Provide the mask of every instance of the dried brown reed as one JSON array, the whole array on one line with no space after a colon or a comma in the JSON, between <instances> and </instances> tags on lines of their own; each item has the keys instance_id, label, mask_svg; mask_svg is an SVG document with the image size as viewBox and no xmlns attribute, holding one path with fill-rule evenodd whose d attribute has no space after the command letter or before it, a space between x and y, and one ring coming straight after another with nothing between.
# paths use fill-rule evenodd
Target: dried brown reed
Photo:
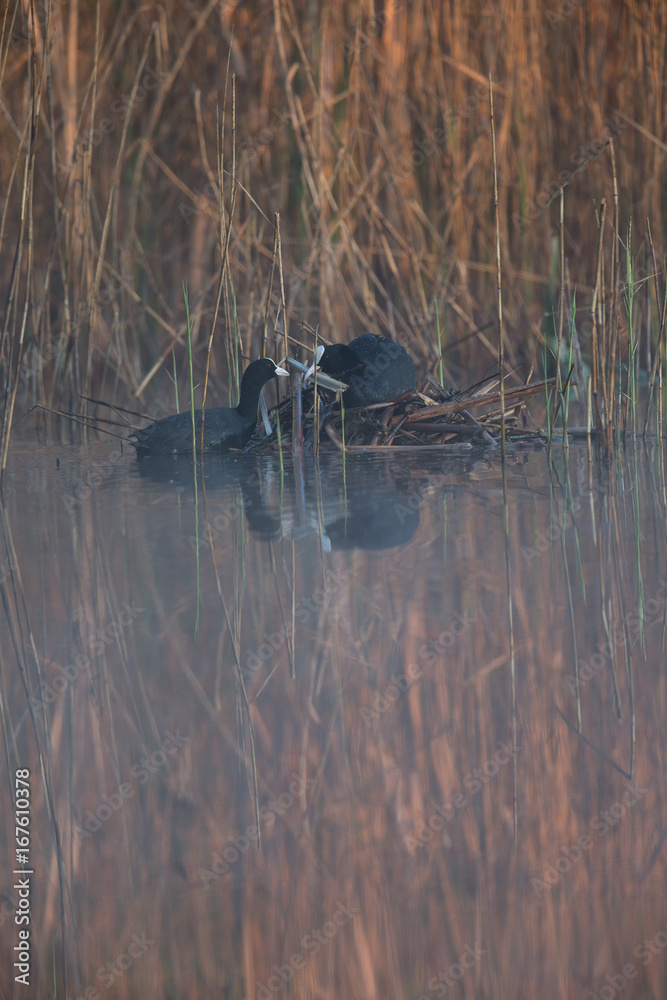
<instances>
[{"instance_id":1,"label":"dried brown reed","mask_svg":"<svg viewBox=\"0 0 667 1000\"><path fill-rule=\"evenodd\" d=\"M260 354L264 287L275 212L281 216L284 284L269 296L272 329L284 307L283 334L296 337L289 314L339 340L364 328L396 337L429 365L437 353L433 302L438 301L446 332L446 362L452 381L461 384L463 369L482 375L498 352L485 331L494 321L494 232L487 80L491 72L496 115L499 232L504 275L507 362L513 370L523 361L539 369L562 337L563 299L551 263L557 223L550 204L565 189L560 283L570 302L577 287L577 350L592 368L597 426L608 442L614 401L615 365L627 366L628 320L620 306L627 280L620 250L632 210L636 232L632 278L646 292L634 298L640 358L656 357L664 271L661 247L649 258L643 218L663 218L664 92L660 46L667 21L667 3L586 4L482 3L452 9L421 0L392 0L377 12L345 5L340 15L293 0L275 0L271 19L254 4L235 7L210 0L196 14L171 0L157 8L84 4L80 18L50 0L26 6L15 0L5 10L0 51L0 85L5 113L0 126L0 170L6 183L0 221L0 268L4 313L0 340L0 366L5 394L2 463L17 403L76 409L81 394L118 399L143 395L168 413L170 392L160 367L174 350L180 375L185 369L185 321L180 292L184 278L190 291L196 366L233 390L241 358ZM227 56L238 83L235 126L223 137ZM222 195L226 170L232 178L233 210L225 217ZM613 222L592 208L614 198ZM216 323L223 331L219 349L207 354ZM656 272L659 291L642 281ZM217 169L209 167L210 149L216 149Z\"/></svg>"}]
</instances>

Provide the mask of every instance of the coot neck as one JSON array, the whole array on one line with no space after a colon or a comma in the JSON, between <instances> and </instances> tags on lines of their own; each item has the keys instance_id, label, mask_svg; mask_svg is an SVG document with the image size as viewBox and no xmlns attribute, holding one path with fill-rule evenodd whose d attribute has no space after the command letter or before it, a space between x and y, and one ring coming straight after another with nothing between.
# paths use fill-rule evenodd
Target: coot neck
<instances>
[{"instance_id":1,"label":"coot neck","mask_svg":"<svg viewBox=\"0 0 667 1000\"><path fill-rule=\"evenodd\" d=\"M249 372L247 370L242 380L240 390L240 397L236 410L241 417L248 419L256 419L260 393L264 385L273 375L266 377L264 373Z\"/></svg>"}]
</instances>

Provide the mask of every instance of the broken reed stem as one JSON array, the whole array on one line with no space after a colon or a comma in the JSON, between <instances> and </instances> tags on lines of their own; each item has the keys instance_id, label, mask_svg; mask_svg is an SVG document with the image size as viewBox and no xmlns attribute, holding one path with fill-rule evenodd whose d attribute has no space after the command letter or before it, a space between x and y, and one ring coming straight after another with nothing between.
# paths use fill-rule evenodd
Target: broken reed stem
<instances>
[{"instance_id":1,"label":"broken reed stem","mask_svg":"<svg viewBox=\"0 0 667 1000\"><path fill-rule=\"evenodd\" d=\"M538 394L554 387L557 380L553 377L542 381L511 389L501 395L501 392L479 394L475 396L426 407L417 411L407 413L410 425L424 420L429 421L441 415L464 412L477 406L500 404L510 406L513 402L517 405L527 396Z\"/></svg>"},{"instance_id":2,"label":"broken reed stem","mask_svg":"<svg viewBox=\"0 0 667 1000\"><path fill-rule=\"evenodd\" d=\"M505 459L506 433L504 396L504 341L502 307L502 294L499 211L498 199L497 164L493 93L491 75L489 74L488 82L489 90L490 123L491 127L493 176L494 202L494 217L496 240L497 305L498 315L498 362L500 379L501 423L501 456Z\"/></svg>"}]
</instances>

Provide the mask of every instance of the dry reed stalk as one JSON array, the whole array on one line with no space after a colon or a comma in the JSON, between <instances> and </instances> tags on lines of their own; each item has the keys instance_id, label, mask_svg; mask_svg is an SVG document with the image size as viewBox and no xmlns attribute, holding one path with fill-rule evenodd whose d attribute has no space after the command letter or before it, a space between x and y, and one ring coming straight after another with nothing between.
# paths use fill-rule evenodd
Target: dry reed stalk
<instances>
[{"instance_id":1,"label":"dry reed stalk","mask_svg":"<svg viewBox=\"0 0 667 1000\"><path fill-rule=\"evenodd\" d=\"M492 393L486 393L454 401L427 407L418 411L409 412L409 422L416 423L422 420L431 420L438 415L460 412L481 405L490 405L499 402L502 406L506 406L527 396L542 393L547 389L556 386L556 377L502 392Z\"/></svg>"},{"instance_id":2,"label":"dry reed stalk","mask_svg":"<svg viewBox=\"0 0 667 1000\"><path fill-rule=\"evenodd\" d=\"M282 310L283 346L283 352L285 359L288 355L289 351L288 343L289 325L289 318L285 294L285 286L282 255L282 246L280 224L280 214L276 212L277 247L280 287L280 302Z\"/></svg>"},{"instance_id":3,"label":"dry reed stalk","mask_svg":"<svg viewBox=\"0 0 667 1000\"><path fill-rule=\"evenodd\" d=\"M99 247L97 251L97 263L90 293L90 317L88 327L88 343L91 348L96 327L98 298L99 294L113 212L115 211L119 190L124 156L129 130L131 115L128 115L124 124L110 188ZM145 67L153 37L152 31L146 42L135 76L130 99L130 108L134 105L143 71ZM95 99L99 53L99 23L96 23L96 44L93 77L93 112L95 108ZM90 384L92 376L92 353L89 348L85 379L85 393L90 392ZM99 3L97 13L99 20Z\"/></svg>"},{"instance_id":4,"label":"dry reed stalk","mask_svg":"<svg viewBox=\"0 0 667 1000\"><path fill-rule=\"evenodd\" d=\"M609 318L608 342L611 346L607 362L607 395L606 404L609 436L606 447L611 448L612 441L611 432L620 421L621 415L614 403L615 395L614 391L617 355L620 357L620 326L621 312L620 289L620 258L621 236L619 226L619 195L613 142L610 142L610 155L612 171L613 199L613 231L611 249L611 300Z\"/></svg>"},{"instance_id":5,"label":"dry reed stalk","mask_svg":"<svg viewBox=\"0 0 667 1000\"><path fill-rule=\"evenodd\" d=\"M647 230L655 288L655 297L659 319L655 356L649 380L649 394L643 431L643 436L646 437L647 430L650 417L656 380L660 375L660 384L658 398L658 433L662 428L662 388L664 353L664 336L667 313L667 293L663 300L658 282L658 270L650 224L647 218ZM651 334L649 329L647 336Z\"/></svg>"},{"instance_id":6,"label":"dry reed stalk","mask_svg":"<svg viewBox=\"0 0 667 1000\"><path fill-rule=\"evenodd\" d=\"M224 203L224 151L226 96L231 54L231 47L228 54L223 101L223 113L219 133L216 129L217 147L219 230L221 260L216 300L207 349L202 404L202 416L200 442L200 451L203 461L204 447L205 406L206 400L212 347L226 275L229 266L228 261L229 248L236 202L236 97L235 74L232 74L232 170L229 220L227 220ZM229 370L232 376L229 382L239 384L239 372L236 365L237 355L232 342L233 332L228 318L227 328L230 340L228 351Z\"/></svg>"},{"instance_id":7,"label":"dry reed stalk","mask_svg":"<svg viewBox=\"0 0 667 1000\"><path fill-rule=\"evenodd\" d=\"M563 339L565 304L565 249L564 226L564 191L561 187L559 202L559 295L558 318L557 351L557 391L562 392L561 366L562 360ZM563 441L567 442L566 434Z\"/></svg>"},{"instance_id":8,"label":"dry reed stalk","mask_svg":"<svg viewBox=\"0 0 667 1000\"><path fill-rule=\"evenodd\" d=\"M159 86L157 90L153 107L138 155L133 175L129 208L129 228L133 233L136 229L136 223L138 199L141 188L140 180L142 176L152 137L165 104L168 95L191 49L217 5L217 0L208 0L207 4L199 13L192 27L184 39L176 57L169 71Z\"/></svg>"},{"instance_id":9,"label":"dry reed stalk","mask_svg":"<svg viewBox=\"0 0 667 1000\"><path fill-rule=\"evenodd\" d=\"M153 24L139 11L97 5L98 21L53 7L52 49L45 51L42 24L28 22L33 47L47 66L49 168L45 143L37 146L36 167L56 182L51 192L38 184L34 216L36 281L25 339L50 361L53 342L57 359L32 373L24 395L50 404L110 379L137 386L136 372L155 358L154 314L173 328L178 305L173 294L184 274L205 273L219 216L217 198L199 193L200 177L217 186L204 151L216 126L208 95L217 87L220 31L240 74L237 228L231 239L222 301L228 331L237 325L246 353L254 354L255 294L266 235L262 192L271 190L281 216L285 299L292 314L328 329L365 328L395 335L425 361L432 359L433 298L447 302L448 354L453 373L485 366L488 338L466 334L483 328L494 311L491 265L495 223L488 209L483 122L487 74L480 71L479 51L502 51L493 92L507 99L497 125L498 217L518 223L502 227L501 250L524 263L525 280L505 268L504 296L518 307L505 312L507 362L539 363L548 257L549 203L568 186L563 232L583 260L594 256L600 229L587 225L589 196L600 184L602 150L614 138L616 193L644 202L649 216L660 219L664 197L658 178L664 108L659 42L667 16L665 0L651 6L648 25L635 3L621 11L583 6L553 25L535 0L521 8L504 0L493 19L482 5L446 12L427 0L403 7L334 18L326 7L317 13L302 0L275 0L271 24L255 8L225 9L216 23L211 2L195 15L169 0ZM0 76L7 115L1 123L0 168L11 179L23 132L27 66L24 43L16 44L21 5L7 5L0 42ZM134 109L122 165L135 156L128 192L116 173L123 122L113 108L129 66L133 74L152 31L160 78L147 103ZM609 359L620 351L622 331L602 298L598 329L606 360L599 387L601 409L618 407ZM102 301L108 264L136 281L132 296L124 284L108 309ZM12 185L2 209L1 231L18 227L19 203ZM98 153L82 129L104 122L110 126ZM602 42L620 31L634 57L629 60ZM582 115L572 116L574 90L592 95ZM640 74L652 98L641 102L634 83ZM196 213L181 219L180 191ZM616 255L609 280L612 295L620 276ZM606 96L612 93L624 112L617 114ZM81 330L78 309L89 310Z\"/></svg>"},{"instance_id":10,"label":"dry reed stalk","mask_svg":"<svg viewBox=\"0 0 667 1000\"><path fill-rule=\"evenodd\" d=\"M497 296L498 348L498 366L500 381L501 435L501 454L504 461L506 444L505 409L505 381L504 338L500 241L500 224L499 219L496 138L495 128L492 81L489 74L488 87L492 151L493 202L494 206L495 240Z\"/></svg>"},{"instance_id":11,"label":"dry reed stalk","mask_svg":"<svg viewBox=\"0 0 667 1000\"><path fill-rule=\"evenodd\" d=\"M42 80L38 80L36 63L29 48L29 104L28 119L30 123L28 148L25 155L21 203L20 224L9 287L9 293L0 342L0 358L5 353L8 388L4 401L0 437L0 483L6 468L13 416L18 389L21 360L27 323L32 279L34 235L33 222L33 199L37 132L41 108L40 94ZM20 286L25 241L26 245L26 263L25 286L22 317L18 317ZM30 20L34 19L34 7L30 7ZM10 320L12 324L12 338L9 342ZM42 63L42 76L45 71Z\"/></svg>"},{"instance_id":12,"label":"dry reed stalk","mask_svg":"<svg viewBox=\"0 0 667 1000\"><path fill-rule=\"evenodd\" d=\"M279 218L277 214L274 217L274 233L273 252L271 262L271 268L269 277L263 321L262 348L261 356L266 357L268 338L268 328L270 307L276 263L278 252L278 246ZM275 345L273 355L276 360Z\"/></svg>"}]
</instances>

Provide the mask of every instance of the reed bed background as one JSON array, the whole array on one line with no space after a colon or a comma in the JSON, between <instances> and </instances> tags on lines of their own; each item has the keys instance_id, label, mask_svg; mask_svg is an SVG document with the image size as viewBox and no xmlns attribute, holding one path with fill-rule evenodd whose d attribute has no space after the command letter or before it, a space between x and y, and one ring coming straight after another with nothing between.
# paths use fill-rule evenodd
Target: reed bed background
<instances>
[{"instance_id":1,"label":"reed bed background","mask_svg":"<svg viewBox=\"0 0 667 1000\"><path fill-rule=\"evenodd\" d=\"M560 337L574 356L582 399L591 370L605 368L630 393L628 366L658 376L664 299L665 155L665 50L667 3L433 3L420 0L318 5L279 0L269 4L101 4L9 1L3 16L0 55L0 176L0 278L4 464L11 423L33 402L84 412L83 394L120 402L136 397L157 416L174 410L174 396L164 363L187 383L185 282L192 316L196 374L202 379L215 321L211 371L218 396L226 382L233 396L244 360L283 348L280 281L269 284L276 213L280 217L285 306L290 337L311 345L314 327L328 340L346 339L365 329L392 335L412 351L425 369L444 350L446 381L465 385L498 366L497 305L488 80L493 80L507 368L522 382L532 368L552 368ZM599 393L609 407L617 395L599 371ZM564 191L562 228L559 221L560 189ZM653 254L646 221L653 225Z\"/></svg>"},{"instance_id":2,"label":"reed bed background","mask_svg":"<svg viewBox=\"0 0 667 1000\"><path fill-rule=\"evenodd\" d=\"M250 995L349 899L360 911L300 972L284 996L422 996L430 979L479 941L488 953L460 987L466 998L577 997L632 960L634 946L664 930L664 616L665 482L661 449L647 444L643 464L628 450L607 470L578 451L578 468L512 457L503 474L474 460L466 471L465 496L418 470L406 495L423 497L419 555L322 550L287 540L290 478L266 455L262 481L284 516L281 542L245 536L242 497L194 571L192 507L178 491L145 491L107 456L89 491L68 506L62 494L91 477L91 452L69 451L60 476L37 450L25 489L8 490L2 511L0 702L8 772L26 765L34 776L34 980L41 995L83 995L101 968L145 932L152 945L114 985L117 996ZM33 403L85 413L89 395L163 415L176 409L172 379L189 386L186 301L191 317L195 384L202 384L209 354L215 397L233 396L247 358L310 347L315 335L343 341L365 329L393 336L413 352L423 374L443 354L444 381L462 388L498 369L496 248L488 80L493 86L506 367L519 384L534 371L564 379L573 363L584 410L612 444L625 428L642 430L633 402L654 376L655 431L664 425L665 61L667 2L604 4L570 2L317 4L106 4L9 1L0 29L0 361L3 468L13 425ZM516 737L517 754L438 837L411 851L407 843L471 771ZM285 648L241 684L235 666L282 626L295 604L322 588L325 568L342 582ZM623 792L628 777L648 791L549 891L532 885ZM172 731L189 738L88 840L77 830ZM253 845L205 887L216 860L292 782L295 773L311 783ZM567 682L597 641L634 621L631 636L574 696ZM416 662L423 676L375 719L364 718L400 674ZM656 956L637 977L637 997L664 997L664 959ZM473 622L434 663L421 651L454 622ZM0 905L2 954L11 954L14 931L10 891ZM46 439L81 432L39 410ZM85 664L62 692L53 687L79 655ZM2 857L10 859L15 830L5 810ZM508 659L508 599L512 607L515 662ZM512 490L502 537L498 495ZM118 631L124 603L136 614ZM506 558L515 572L502 588Z\"/></svg>"}]
</instances>

